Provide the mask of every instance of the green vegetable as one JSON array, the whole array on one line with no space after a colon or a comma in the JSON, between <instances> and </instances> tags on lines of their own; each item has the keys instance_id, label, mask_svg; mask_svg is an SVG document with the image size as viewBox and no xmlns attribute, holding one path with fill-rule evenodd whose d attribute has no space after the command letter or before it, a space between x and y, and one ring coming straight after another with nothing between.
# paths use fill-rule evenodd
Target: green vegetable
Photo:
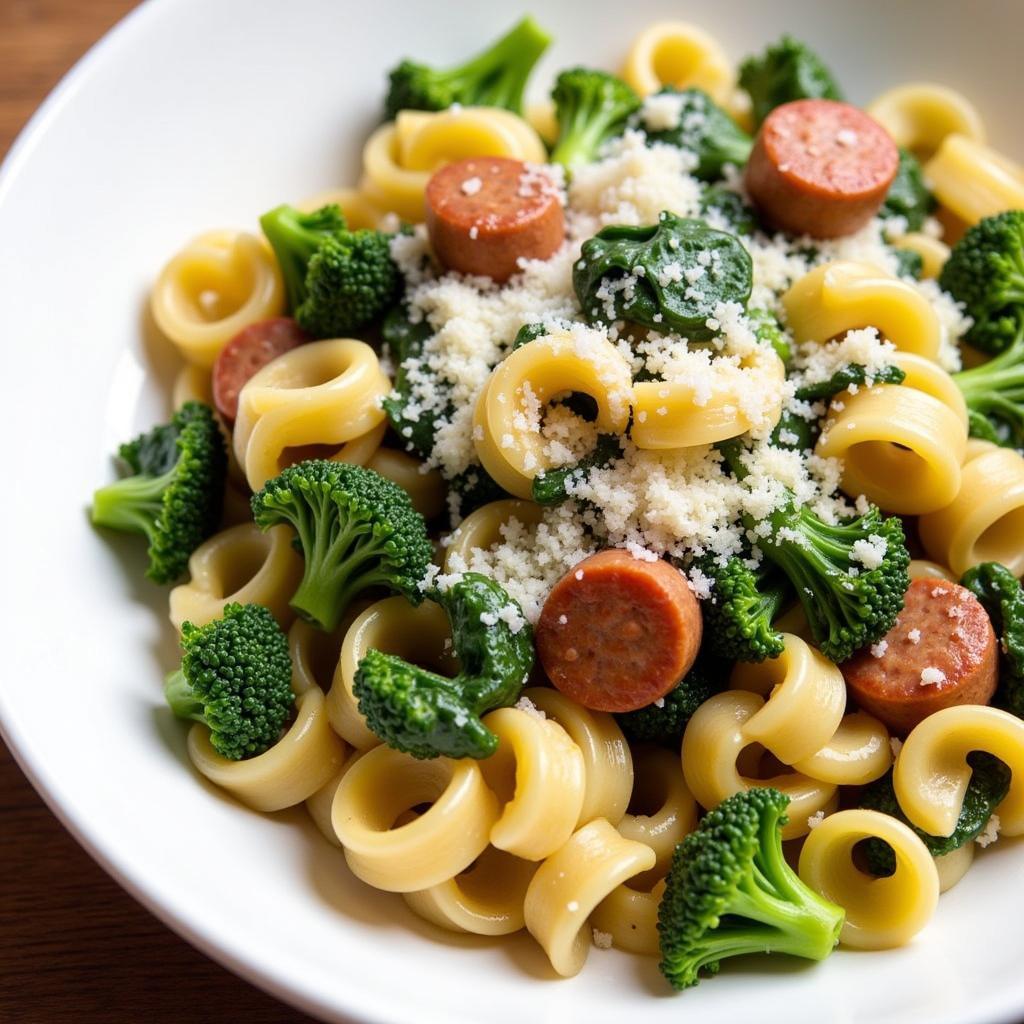
<instances>
[{"instance_id":1,"label":"green vegetable","mask_svg":"<svg viewBox=\"0 0 1024 1024\"><path fill-rule=\"evenodd\" d=\"M716 974L723 959L739 955L777 952L814 960L824 960L834 949L845 918L844 910L819 896L803 883L788 865L782 852L781 831L789 799L776 789L755 788L732 795L705 816L700 825L677 846L658 916L661 956L660 969L674 988L681 989L698 984L701 973Z\"/></svg>"},{"instance_id":2,"label":"green vegetable","mask_svg":"<svg viewBox=\"0 0 1024 1024\"><path fill-rule=\"evenodd\" d=\"M414 396L406 361L418 359L422 354L424 343L435 333L425 319L413 324L408 318L408 311L401 305L397 305L385 316L381 330L395 368L394 384L391 393L383 399L382 406L392 427L408 446L423 458L429 458L434 448L436 435L435 414L420 410Z\"/></svg>"},{"instance_id":3,"label":"green vegetable","mask_svg":"<svg viewBox=\"0 0 1024 1024\"><path fill-rule=\"evenodd\" d=\"M606 72L575 66L558 75L552 94L559 130L558 138L550 157L551 162L563 164L567 169L595 161L603 144L623 133L629 118L640 106L640 98L623 80Z\"/></svg>"},{"instance_id":4,"label":"green vegetable","mask_svg":"<svg viewBox=\"0 0 1024 1024\"><path fill-rule=\"evenodd\" d=\"M995 701L1020 718L1024 718L1024 589L1010 570L995 561L972 566L962 578L961 584L972 592L984 607L1000 640L1000 663L999 686Z\"/></svg>"},{"instance_id":5,"label":"green vegetable","mask_svg":"<svg viewBox=\"0 0 1024 1024\"><path fill-rule=\"evenodd\" d=\"M291 687L292 667L287 638L268 609L256 604L241 605L234 603L224 606L223 617L198 628L190 622L183 623L181 645L184 652L180 669L169 676L164 687L166 700L177 717L197 720L209 726L211 744L225 759L238 760L258 755L276 743L291 713L294 699Z\"/></svg>"},{"instance_id":6,"label":"green vegetable","mask_svg":"<svg viewBox=\"0 0 1024 1024\"><path fill-rule=\"evenodd\" d=\"M666 87L658 95L674 95L679 97L680 109L678 121L675 127L658 131L646 131L648 142L671 145L694 155L697 162L691 173L700 180L713 181L721 178L726 164L742 167L746 162L753 144L753 139L739 127L726 111L720 107L702 90L695 88L683 90Z\"/></svg>"},{"instance_id":7,"label":"green vegetable","mask_svg":"<svg viewBox=\"0 0 1024 1024\"><path fill-rule=\"evenodd\" d=\"M701 657L673 690L664 697L662 707L652 704L636 710L615 715L616 720L627 739L634 742L677 743L681 738L686 725L693 714L708 698L727 686L729 667L713 658Z\"/></svg>"},{"instance_id":8,"label":"green vegetable","mask_svg":"<svg viewBox=\"0 0 1024 1024\"><path fill-rule=\"evenodd\" d=\"M423 518L414 508L406 491L372 470L344 463L315 459L293 465L265 484L251 499L254 521L263 531L285 522L295 530L295 546L306 559L303 578L291 601L292 608L306 620L328 632L335 630L351 600L366 588L383 586L400 592L417 605L423 597L418 586L425 576L433 553Z\"/></svg>"},{"instance_id":9,"label":"green vegetable","mask_svg":"<svg viewBox=\"0 0 1024 1024\"><path fill-rule=\"evenodd\" d=\"M481 716L491 709L515 704L532 668L534 655L531 629L521 617L521 609L496 581L480 574L468 572L446 590L429 595L446 611L451 625L454 649L462 671L452 679L408 663L397 656L372 650L359 662L352 687L369 728L390 746L419 758L447 757L483 759L493 755L499 739L480 721ZM516 632L505 617L510 609L520 621Z\"/></svg>"},{"instance_id":10,"label":"green vegetable","mask_svg":"<svg viewBox=\"0 0 1024 1024\"><path fill-rule=\"evenodd\" d=\"M549 329L544 323L529 323L523 325L518 331L511 345L510 351L514 351L534 340L538 338L543 337L549 333Z\"/></svg>"},{"instance_id":11,"label":"green vegetable","mask_svg":"<svg viewBox=\"0 0 1024 1024\"><path fill-rule=\"evenodd\" d=\"M479 465L472 465L448 481L449 493L457 496L457 506L455 510L460 516L465 517L478 508L493 501L509 498L508 493Z\"/></svg>"},{"instance_id":12,"label":"green vegetable","mask_svg":"<svg viewBox=\"0 0 1024 1024\"><path fill-rule=\"evenodd\" d=\"M274 251L284 280L290 309L299 325L314 338L346 337L381 319L397 297L402 283L401 276L390 255L390 235L370 229L348 230L339 207L331 204L307 215L285 204L263 215L259 221Z\"/></svg>"},{"instance_id":13,"label":"green vegetable","mask_svg":"<svg viewBox=\"0 0 1024 1024\"><path fill-rule=\"evenodd\" d=\"M404 109L435 111L446 109L453 104L502 107L521 114L524 89L533 68L551 42L551 37L530 17L525 17L485 50L458 66L446 69L436 69L415 61L403 60L389 73L389 87L385 103L385 120L392 120Z\"/></svg>"},{"instance_id":14,"label":"green vegetable","mask_svg":"<svg viewBox=\"0 0 1024 1024\"><path fill-rule=\"evenodd\" d=\"M983 219L969 229L954 247L939 277L939 286L965 305L965 311L975 321L964 338L973 346L994 355L1010 347L1024 328L1024 210L1009 210Z\"/></svg>"},{"instance_id":15,"label":"green vegetable","mask_svg":"<svg viewBox=\"0 0 1024 1024\"><path fill-rule=\"evenodd\" d=\"M933 857L943 856L974 840L984 829L992 814L1008 793L1011 773L1005 764L990 754L976 750L968 755L967 760L973 770L953 834L947 837L932 836L912 824L901 811L893 786L891 770L883 777L867 786L861 794L859 806L887 814L908 825L921 839ZM882 840L873 837L865 842L865 853L870 870L876 875L887 876L894 873L896 865L892 848Z\"/></svg>"},{"instance_id":16,"label":"green vegetable","mask_svg":"<svg viewBox=\"0 0 1024 1024\"><path fill-rule=\"evenodd\" d=\"M95 491L90 518L95 525L146 536L149 545L147 577L159 583L171 583L184 572L191 554L220 524L227 462L224 438L210 407L191 400L183 404L170 421L119 447L119 455L132 474Z\"/></svg>"},{"instance_id":17,"label":"green vegetable","mask_svg":"<svg viewBox=\"0 0 1024 1024\"><path fill-rule=\"evenodd\" d=\"M758 126L773 109L783 104L800 99L815 98L842 100L843 95L831 72L818 55L805 44L785 34L779 42L769 47L761 55L748 57L740 66L739 84L750 95L754 120Z\"/></svg>"},{"instance_id":18,"label":"green vegetable","mask_svg":"<svg viewBox=\"0 0 1024 1024\"><path fill-rule=\"evenodd\" d=\"M923 258L918 252L908 249L893 249L892 252L897 264L897 276L920 280L922 276L924 263Z\"/></svg>"},{"instance_id":19,"label":"green vegetable","mask_svg":"<svg viewBox=\"0 0 1024 1024\"><path fill-rule=\"evenodd\" d=\"M661 331L673 330L692 340L710 340L716 333L707 323L719 302L735 301L745 306L752 289L752 264L749 254L735 236L709 228L703 221L681 218L665 210L653 226L610 225L584 243L573 270L573 286L585 315L592 321L624 319ZM699 291L694 290L686 275L700 270ZM599 297L598 292L612 292L611 299Z\"/></svg>"},{"instance_id":20,"label":"green vegetable","mask_svg":"<svg viewBox=\"0 0 1024 1024\"><path fill-rule=\"evenodd\" d=\"M742 236L751 236L757 230L758 224L754 208L744 200L740 194L724 185L717 184L706 187L702 192L700 203L700 211L703 216L713 213L721 220L730 232Z\"/></svg>"},{"instance_id":21,"label":"green vegetable","mask_svg":"<svg viewBox=\"0 0 1024 1024\"><path fill-rule=\"evenodd\" d=\"M974 368L954 374L953 378L962 392L967 405L971 435L1005 446L1024 449L1024 319L1016 337L1008 348L988 361Z\"/></svg>"},{"instance_id":22,"label":"green vegetable","mask_svg":"<svg viewBox=\"0 0 1024 1024\"><path fill-rule=\"evenodd\" d=\"M882 367L869 376L866 367L861 364L851 363L844 366L837 371L827 380L804 385L796 389L795 396L798 400L811 401L828 401L852 385L857 387L881 384L900 385L904 380L906 375L904 371L895 365Z\"/></svg>"},{"instance_id":23,"label":"green vegetable","mask_svg":"<svg viewBox=\"0 0 1024 1024\"><path fill-rule=\"evenodd\" d=\"M535 477L532 484L532 500L538 504L548 506L560 504L569 498L566 486L570 478L583 480L592 468L604 468L621 454L621 442L618 435L610 434L600 434L593 450L576 463L547 471L542 475Z\"/></svg>"},{"instance_id":24,"label":"green vegetable","mask_svg":"<svg viewBox=\"0 0 1024 1024\"><path fill-rule=\"evenodd\" d=\"M901 148L897 173L882 205L878 215L884 218L901 217L905 219L908 231L919 231L928 216L937 208L937 202L927 187L920 163L909 151Z\"/></svg>"},{"instance_id":25,"label":"green vegetable","mask_svg":"<svg viewBox=\"0 0 1024 1024\"><path fill-rule=\"evenodd\" d=\"M791 362L793 353L788 336L775 315L767 309L759 308L752 308L747 310L747 316L756 337L761 343L770 345L774 350L784 365L788 367Z\"/></svg>"},{"instance_id":26,"label":"green vegetable","mask_svg":"<svg viewBox=\"0 0 1024 1024\"><path fill-rule=\"evenodd\" d=\"M804 451L813 449L821 433L820 420L816 419L809 420L789 409L784 409L771 435L771 442L773 446L791 450Z\"/></svg>"}]
</instances>

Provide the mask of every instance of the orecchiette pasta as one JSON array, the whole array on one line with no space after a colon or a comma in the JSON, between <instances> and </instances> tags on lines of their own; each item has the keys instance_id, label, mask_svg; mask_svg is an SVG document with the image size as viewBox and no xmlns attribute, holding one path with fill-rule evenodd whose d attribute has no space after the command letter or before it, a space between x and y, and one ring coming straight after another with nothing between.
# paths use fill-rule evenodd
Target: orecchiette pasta
<instances>
[{"instance_id":1,"label":"orecchiette pasta","mask_svg":"<svg viewBox=\"0 0 1024 1024\"><path fill-rule=\"evenodd\" d=\"M502 530L513 518L525 526L534 526L541 521L543 509L533 502L514 499L504 499L481 506L464 519L448 538L445 557L445 567L450 570L453 560L460 560L468 565L471 551L475 548L485 550L502 541Z\"/></svg>"},{"instance_id":2,"label":"orecchiette pasta","mask_svg":"<svg viewBox=\"0 0 1024 1024\"><path fill-rule=\"evenodd\" d=\"M960 134L949 134L924 169L938 202L961 220L970 225L985 217L1007 210L1024 208L1024 167L991 148Z\"/></svg>"},{"instance_id":3,"label":"orecchiette pasta","mask_svg":"<svg viewBox=\"0 0 1024 1024\"><path fill-rule=\"evenodd\" d=\"M859 809L842 811L828 816L812 830L804 844L799 859L799 873L802 880L826 898L845 908L846 917L840 936L841 944L862 949L885 949L905 944L927 924L935 910L939 893L939 880L935 862L919 837L907 826L893 817L872 810ZM852 858L853 849L860 841L873 837L881 839L892 847L896 862L894 875L876 878L856 868Z\"/></svg>"},{"instance_id":4,"label":"orecchiette pasta","mask_svg":"<svg viewBox=\"0 0 1024 1024\"><path fill-rule=\"evenodd\" d=\"M658 907L666 884L662 879L649 891L635 889L627 884L620 884L607 895L598 905L591 916L591 923L596 930L610 936L612 943L616 948L643 955L654 956L659 954L659 938L657 929Z\"/></svg>"},{"instance_id":5,"label":"orecchiette pasta","mask_svg":"<svg viewBox=\"0 0 1024 1024\"><path fill-rule=\"evenodd\" d=\"M526 927L545 950L555 971L563 976L571 976L579 972L585 962L591 942L587 919L596 906L618 886L629 878L654 866L655 854L649 847L623 838L606 820L596 819L581 828L558 850L540 865L528 887L524 906Z\"/></svg>"},{"instance_id":6,"label":"orecchiette pasta","mask_svg":"<svg viewBox=\"0 0 1024 1024\"><path fill-rule=\"evenodd\" d=\"M796 771L817 780L838 785L864 785L883 776L892 763L889 733L883 724L872 716L860 711L845 715L831 739L820 749L808 757L795 761L792 766Z\"/></svg>"},{"instance_id":7,"label":"orecchiette pasta","mask_svg":"<svg viewBox=\"0 0 1024 1024\"><path fill-rule=\"evenodd\" d=\"M936 151L947 136L956 133L980 142L985 140L984 124L977 110L962 94L946 86L932 83L908 83L888 90L868 105L867 112L885 128L898 146L912 151L921 158L926 158Z\"/></svg>"},{"instance_id":8,"label":"orecchiette pasta","mask_svg":"<svg viewBox=\"0 0 1024 1024\"><path fill-rule=\"evenodd\" d=\"M731 94L734 81L732 66L715 39L700 28L684 22L660 22L650 26L633 40L622 71L622 78L642 96L656 92L664 86L672 86L681 89L695 86L702 89L719 102L725 102Z\"/></svg>"},{"instance_id":9,"label":"orecchiette pasta","mask_svg":"<svg viewBox=\"0 0 1024 1024\"><path fill-rule=\"evenodd\" d=\"M151 297L151 310L157 326L177 347L188 362L209 369L221 348L244 327L253 322L280 315L284 309L284 288L277 264L269 248L260 238L243 232L213 231L194 239L164 267L155 283Z\"/></svg>"},{"instance_id":10,"label":"orecchiette pasta","mask_svg":"<svg viewBox=\"0 0 1024 1024\"><path fill-rule=\"evenodd\" d=\"M326 694L330 690L343 639L358 610L350 608L336 631L328 633L299 619L292 624L288 632L288 640L293 669L292 678L293 689L298 695L315 686Z\"/></svg>"},{"instance_id":11,"label":"orecchiette pasta","mask_svg":"<svg viewBox=\"0 0 1024 1024\"><path fill-rule=\"evenodd\" d=\"M422 462L409 454L388 448L378 448L364 465L391 480L408 493L416 510L428 520L439 515L445 507L446 485L440 474L434 469L424 472Z\"/></svg>"}]
</instances>

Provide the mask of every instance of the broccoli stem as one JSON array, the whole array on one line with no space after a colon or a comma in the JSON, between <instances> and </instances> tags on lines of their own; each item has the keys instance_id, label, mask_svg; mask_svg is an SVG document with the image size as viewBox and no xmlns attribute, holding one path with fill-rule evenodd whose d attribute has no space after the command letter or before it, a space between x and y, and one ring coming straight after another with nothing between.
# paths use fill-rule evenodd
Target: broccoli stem
<instances>
[{"instance_id":1,"label":"broccoli stem","mask_svg":"<svg viewBox=\"0 0 1024 1024\"><path fill-rule=\"evenodd\" d=\"M95 492L91 513L91 521L96 525L144 535L152 542L154 526L162 507L163 495L174 479L177 469L176 465L167 472L159 476L152 477L139 474L117 480Z\"/></svg>"},{"instance_id":2,"label":"broccoli stem","mask_svg":"<svg viewBox=\"0 0 1024 1024\"><path fill-rule=\"evenodd\" d=\"M193 719L201 722L205 721L203 703L196 698L193 688L186 678L183 670L179 668L168 675L165 680L164 691L165 697L175 716L184 719Z\"/></svg>"},{"instance_id":3,"label":"broccoli stem","mask_svg":"<svg viewBox=\"0 0 1024 1024\"><path fill-rule=\"evenodd\" d=\"M998 429L1000 425L1008 430L1012 442L1016 445L1024 444L1024 324L1008 349L977 367L954 374L953 378L964 396L968 409L972 435L1004 444L1005 438L1000 437Z\"/></svg>"},{"instance_id":4,"label":"broccoli stem","mask_svg":"<svg viewBox=\"0 0 1024 1024\"><path fill-rule=\"evenodd\" d=\"M304 300L306 291L305 281L308 264L322 241L322 235L312 231L300 221L300 211L283 204L260 217L260 225L276 256L285 285L290 310L294 311Z\"/></svg>"}]
</instances>

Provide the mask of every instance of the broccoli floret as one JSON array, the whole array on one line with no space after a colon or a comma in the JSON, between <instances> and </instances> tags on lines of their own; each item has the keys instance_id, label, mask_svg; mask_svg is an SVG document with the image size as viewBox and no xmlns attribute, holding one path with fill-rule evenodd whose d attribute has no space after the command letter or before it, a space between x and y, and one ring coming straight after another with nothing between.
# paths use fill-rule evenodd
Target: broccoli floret
<instances>
[{"instance_id":1,"label":"broccoli floret","mask_svg":"<svg viewBox=\"0 0 1024 1024\"><path fill-rule=\"evenodd\" d=\"M612 74L582 67L576 67L564 71L558 76L552 93L559 130L558 138L550 157L551 162L561 164L569 169L595 160L604 143L622 133L629 118L639 107L640 99L630 86Z\"/></svg>"},{"instance_id":2,"label":"broccoli floret","mask_svg":"<svg viewBox=\"0 0 1024 1024\"><path fill-rule=\"evenodd\" d=\"M908 231L919 231L926 219L937 207L936 200L927 187L920 163L909 151L901 148L897 173L889 189L879 213L882 218L903 217Z\"/></svg>"},{"instance_id":3,"label":"broccoli floret","mask_svg":"<svg viewBox=\"0 0 1024 1024\"><path fill-rule=\"evenodd\" d=\"M161 425L120 447L119 455L132 474L94 492L91 516L94 525L145 535L149 543L147 577L158 583L171 583L185 571L191 553L220 525L227 461L224 439L211 408L191 400L183 404L167 425Z\"/></svg>"},{"instance_id":4,"label":"broccoli floret","mask_svg":"<svg viewBox=\"0 0 1024 1024\"><path fill-rule=\"evenodd\" d=\"M241 605L233 602L223 608L223 617L198 628L190 622L183 623L181 645L184 652L180 669L167 677L164 696L177 717L197 720L209 726L211 746L223 756L233 761L255 756L275 745L291 712L294 698L291 687L292 667L287 638L269 610L257 604Z\"/></svg>"},{"instance_id":5,"label":"broccoli floret","mask_svg":"<svg viewBox=\"0 0 1024 1024\"><path fill-rule=\"evenodd\" d=\"M754 209L739 193L723 185L717 184L706 187L702 192L700 202L700 213L706 217L711 214L731 232L741 236L752 236L759 226Z\"/></svg>"},{"instance_id":6,"label":"broccoli floret","mask_svg":"<svg viewBox=\"0 0 1024 1024\"><path fill-rule=\"evenodd\" d=\"M920 280L923 274L924 262L920 253L910 249L898 249L892 249L892 254L896 261L897 267L897 276L916 280Z\"/></svg>"},{"instance_id":7,"label":"broccoli floret","mask_svg":"<svg viewBox=\"0 0 1024 1024\"><path fill-rule=\"evenodd\" d=\"M735 121L702 90L695 88L682 90L666 87L658 95L678 96L679 114L675 127L657 131L645 130L648 142L672 145L693 155L697 162L691 173L700 180L713 181L722 177L724 167L728 164L742 167L748 159L753 143L753 139L737 125Z\"/></svg>"},{"instance_id":8,"label":"broccoli floret","mask_svg":"<svg viewBox=\"0 0 1024 1024\"><path fill-rule=\"evenodd\" d=\"M352 598L369 587L382 586L398 591L416 605L423 599L418 585L425 576L432 556L424 519L414 508L408 494L401 487L372 470L340 462L317 459L296 463L268 482L252 498L253 519L262 530L287 522L295 531L294 545L305 558L304 576L291 601L291 607L306 620L328 632L335 630Z\"/></svg>"},{"instance_id":9,"label":"broccoli floret","mask_svg":"<svg viewBox=\"0 0 1024 1024\"><path fill-rule=\"evenodd\" d=\"M954 374L953 378L962 392L967 405L971 435L1005 446L1024 449L1024 321L1022 321L1016 337L1008 349L977 367Z\"/></svg>"},{"instance_id":10,"label":"broccoli floret","mask_svg":"<svg viewBox=\"0 0 1024 1024\"><path fill-rule=\"evenodd\" d=\"M370 229L349 230L338 206L332 204L307 215L285 204L261 216L260 223L273 249L283 276L291 312L300 326L313 338L331 338L348 336L380 319L396 299L402 282L401 276L390 254L391 235Z\"/></svg>"},{"instance_id":11,"label":"broccoli floret","mask_svg":"<svg viewBox=\"0 0 1024 1024\"><path fill-rule=\"evenodd\" d=\"M690 718L708 698L724 689L728 680L729 666L712 658L702 656L672 691L665 696L661 705L652 704L636 710L614 715L626 739L636 742L675 743L679 741Z\"/></svg>"},{"instance_id":12,"label":"broccoli floret","mask_svg":"<svg viewBox=\"0 0 1024 1024\"><path fill-rule=\"evenodd\" d=\"M514 704L527 680L534 658L532 633L517 604L496 581L477 573L468 572L447 589L430 595L445 611L451 625L454 651L462 670L451 679L413 665L396 656L372 650L359 662L352 687L369 728L390 746L419 758L447 757L483 759L492 755L498 746L498 737L481 722L480 717L489 710Z\"/></svg>"},{"instance_id":13,"label":"broccoli floret","mask_svg":"<svg viewBox=\"0 0 1024 1024\"><path fill-rule=\"evenodd\" d=\"M412 324L405 308L399 304L384 317L381 332L395 368L393 389L381 403L391 426L408 447L423 458L429 458L434 448L436 433L434 421L437 417L436 413L423 411L414 398L406 361L418 359L422 354L424 344L434 333L429 323L424 320Z\"/></svg>"},{"instance_id":14,"label":"broccoli floret","mask_svg":"<svg viewBox=\"0 0 1024 1024\"><path fill-rule=\"evenodd\" d=\"M659 967L674 989L681 989L698 984L702 970L709 975L716 974L723 959L744 954L778 952L814 960L824 960L835 948L845 917L844 911L815 893L799 879L785 860L781 843L781 832L789 799L775 788L755 788L730 796L704 817L699 826L677 846L657 916L662 959Z\"/></svg>"},{"instance_id":15,"label":"broccoli floret","mask_svg":"<svg viewBox=\"0 0 1024 1024\"><path fill-rule=\"evenodd\" d=\"M966 313L975 321L965 336L970 344L993 355L1010 348L1024 326L1024 210L1010 210L983 219L967 231L954 247L939 276L939 286L965 305Z\"/></svg>"},{"instance_id":16,"label":"broccoli floret","mask_svg":"<svg viewBox=\"0 0 1024 1024\"><path fill-rule=\"evenodd\" d=\"M454 104L502 107L521 114L524 89L533 68L551 42L551 37L530 17L525 17L485 50L455 68L438 69L410 60L404 60L389 73L389 87L385 102L385 120L393 120L402 109L436 111L446 109Z\"/></svg>"},{"instance_id":17,"label":"broccoli floret","mask_svg":"<svg viewBox=\"0 0 1024 1024\"><path fill-rule=\"evenodd\" d=\"M971 567L961 580L961 584L975 595L987 612L1000 639L1001 662L996 702L1020 718L1024 718L1024 589L1011 571L999 563L987 562Z\"/></svg>"},{"instance_id":18,"label":"broccoli floret","mask_svg":"<svg viewBox=\"0 0 1024 1024\"><path fill-rule=\"evenodd\" d=\"M907 824L921 839L933 857L943 856L974 840L984 829L992 814L1008 793L1011 773L1004 763L992 755L982 751L975 751L966 756L972 772L953 834L947 837L932 836L912 824L901 811L893 786L891 771L865 788L861 795L860 806L887 814ZM888 876L894 873L896 865L892 848L882 840L873 837L865 842L865 853L869 869L876 875Z\"/></svg>"},{"instance_id":19,"label":"broccoli floret","mask_svg":"<svg viewBox=\"0 0 1024 1024\"><path fill-rule=\"evenodd\" d=\"M904 371L895 365L883 366L869 375L865 366L861 364L852 363L844 365L827 380L803 385L797 388L795 396L798 400L811 401L828 401L852 385L858 387L866 385L888 384L897 385L902 384L906 375Z\"/></svg>"},{"instance_id":20,"label":"broccoli floret","mask_svg":"<svg viewBox=\"0 0 1024 1024\"><path fill-rule=\"evenodd\" d=\"M712 581L712 596L701 604L704 622L704 635L711 650L723 658L747 662L758 662L781 655L784 648L784 638L771 624L792 597L792 589L785 577L766 560L756 568L751 568L743 558L734 555L723 567L710 558L701 559L700 568Z\"/></svg>"},{"instance_id":21,"label":"broccoli floret","mask_svg":"<svg viewBox=\"0 0 1024 1024\"><path fill-rule=\"evenodd\" d=\"M760 342L771 346L786 367L791 364L793 353L789 338L776 316L768 310L763 308L752 308L747 310L747 318L756 337Z\"/></svg>"},{"instance_id":22,"label":"broccoli floret","mask_svg":"<svg viewBox=\"0 0 1024 1024\"><path fill-rule=\"evenodd\" d=\"M719 302L737 302L745 307L752 289L752 260L735 235L710 229L703 221L683 218L665 211L654 226L611 225L583 244L580 257L573 267L573 285L583 312L591 321L624 319L661 331L673 330L692 340L710 340L716 333L707 323ZM699 292L694 290L686 272L701 271ZM714 261L715 273L704 272L709 255ZM598 293L610 293L611 298L598 298Z\"/></svg>"},{"instance_id":23,"label":"broccoli floret","mask_svg":"<svg viewBox=\"0 0 1024 1024\"><path fill-rule=\"evenodd\" d=\"M779 42L769 47L761 55L748 57L740 66L739 84L750 96L755 124L759 125L773 109L785 103L801 99L814 98L842 100L843 95L831 72L818 55L805 44L785 34Z\"/></svg>"},{"instance_id":24,"label":"broccoli floret","mask_svg":"<svg viewBox=\"0 0 1024 1024\"><path fill-rule=\"evenodd\" d=\"M604 468L621 454L621 442L618 435L610 434L600 434L597 439L594 449L576 463L547 471L542 475L535 477L532 484L532 500L538 504L548 506L557 505L569 499L566 484L571 479L584 479L591 469Z\"/></svg>"}]
</instances>

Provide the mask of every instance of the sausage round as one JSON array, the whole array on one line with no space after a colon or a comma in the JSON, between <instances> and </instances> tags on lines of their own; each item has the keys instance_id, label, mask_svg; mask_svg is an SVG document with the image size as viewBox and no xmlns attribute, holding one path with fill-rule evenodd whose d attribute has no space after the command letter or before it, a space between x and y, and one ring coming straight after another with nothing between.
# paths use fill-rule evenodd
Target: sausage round
<instances>
[{"instance_id":1,"label":"sausage round","mask_svg":"<svg viewBox=\"0 0 1024 1024\"><path fill-rule=\"evenodd\" d=\"M699 605L682 574L665 561L646 562L621 549L606 549L582 561L557 583L546 600L535 632L539 659L555 687L583 706L593 710L624 712L651 704L671 691L691 667L701 644L702 620Z\"/></svg>"},{"instance_id":2,"label":"sausage round","mask_svg":"<svg viewBox=\"0 0 1024 1024\"><path fill-rule=\"evenodd\" d=\"M840 666L849 688L858 705L884 722L894 733L905 734L930 714L953 705L989 703L995 693L998 673L998 650L996 636L987 613L969 590L945 579L919 578L912 581L906 593L904 609L885 638Z\"/></svg>"},{"instance_id":3,"label":"sausage round","mask_svg":"<svg viewBox=\"0 0 1024 1024\"><path fill-rule=\"evenodd\" d=\"M246 382L259 370L274 359L309 339L292 318L280 317L253 323L244 328L225 345L215 361L212 373L212 386L214 402L218 411L228 423L233 423L237 415L239 393Z\"/></svg>"},{"instance_id":4,"label":"sausage round","mask_svg":"<svg viewBox=\"0 0 1024 1024\"><path fill-rule=\"evenodd\" d=\"M846 103L821 99L806 99L784 104L774 109L764 121L758 133L745 170L745 182L748 193L767 222L776 229L821 238L832 238L850 234L864 226L878 211L897 172L899 160L898 148L883 128L866 113Z\"/></svg>"},{"instance_id":5,"label":"sausage round","mask_svg":"<svg viewBox=\"0 0 1024 1024\"><path fill-rule=\"evenodd\" d=\"M563 242L565 231L561 197L558 188L545 172L513 159L502 157L474 157L445 166L433 175L426 186L426 222L434 254L447 269L491 278L502 283L519 270L519 259L548 259Z\"/></svg>"}]
</instances>

